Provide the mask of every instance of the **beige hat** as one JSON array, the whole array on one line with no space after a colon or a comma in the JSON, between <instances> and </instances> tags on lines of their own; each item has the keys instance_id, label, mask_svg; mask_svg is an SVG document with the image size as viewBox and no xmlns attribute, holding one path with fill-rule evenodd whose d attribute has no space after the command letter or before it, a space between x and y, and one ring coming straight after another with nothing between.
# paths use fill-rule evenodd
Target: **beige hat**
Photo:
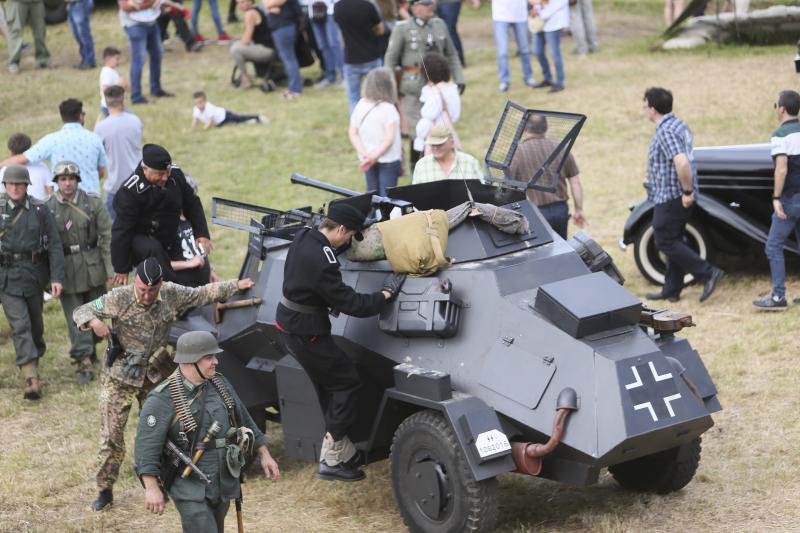
<instances>
[{"instance_id":1,"label":"beige hat","mask_svg":"<svg viewBox=\"0 0 800 533\"><path fill-rule=\"evenodd\" d=\"M443 144L454 137L451 131L445 124L439 124L434 126L431 130L427 139L426 144L431 145L439 145Z\"/></svg>"}]
</instances>

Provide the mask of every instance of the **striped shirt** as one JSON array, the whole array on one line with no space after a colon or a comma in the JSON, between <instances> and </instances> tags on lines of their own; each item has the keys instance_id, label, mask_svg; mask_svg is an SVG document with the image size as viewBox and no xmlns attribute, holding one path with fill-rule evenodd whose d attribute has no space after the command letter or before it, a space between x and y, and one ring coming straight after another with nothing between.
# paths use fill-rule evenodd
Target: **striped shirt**
<instances>
[{"instance_id":1,"label":"striped shirt","mask_svg":"<svg viewBox=\"0 0 800 533\"><path fill-rule=\"evenodd\" d=\"M683 153L689 158L692 174L692 188L697 192L697 171L693 156L693 147L691 131L683 121L670 112L662 117L656 127L656 131L648 151L648 169L647 173L648 189L648 200L655 204L664 203L682 196L682 189L673 160L675 156Z\"/></svg>"},{"instance_id":2,"label":"striped shirt","mask_svg":"<svg viewBox=\"0 0 800 533\"><path fill-rule=\"evenodd\" d=\"M514 180L522 182L529 182L545 161L559 145L557 141L541 137L531 136L524 139L518 146L510 165L511 176ZM526 194L529 200L537 206L541 206L559 202L566 202L569 198L566 186L566 179L573 178L579 174L578 166L570 152L562 167L560 175L556 181L556 192L546 192L532 189L528 189ZM553 168L548 168L538 181L538 185L548 185L553 183ZM555 167L561 161L558 157L551 163Z\"/></svg>"},{"instance_id":3,"label":"striped shirt","mask_svg":"<svg viewBox=\"0 0 800 533\"><path fill-rule=\"evenodd\" d=\"M788 162L788 169L781 197L788 197L800 192L800 121L795 119L784 121L781 125L773 134L771 140L771 154L773 158L779 155L783 155L787 156Z\"/></svg>"}]
</instances>

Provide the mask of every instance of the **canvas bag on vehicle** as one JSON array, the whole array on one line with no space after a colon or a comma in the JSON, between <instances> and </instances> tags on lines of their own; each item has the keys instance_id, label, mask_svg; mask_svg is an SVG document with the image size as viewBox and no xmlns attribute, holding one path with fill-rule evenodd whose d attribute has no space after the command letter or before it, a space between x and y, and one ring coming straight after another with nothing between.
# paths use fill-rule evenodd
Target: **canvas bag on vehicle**
<instances>
[{"instance_id":1,"label":"canvas bag on vehicle","mask_svg":"<svg viewBox=\"0 0 800 533\"><path fill-rule=\"evenodd\" d=\"M445 210L430 210L408 214L398 218L376 224L381 233L386 256L395 272L408 274L414 276L426 276L435 273L438 269L450 266L451 262L444 254L447 248L448 238L448 219Z\"/></svg>"}]
</instances>

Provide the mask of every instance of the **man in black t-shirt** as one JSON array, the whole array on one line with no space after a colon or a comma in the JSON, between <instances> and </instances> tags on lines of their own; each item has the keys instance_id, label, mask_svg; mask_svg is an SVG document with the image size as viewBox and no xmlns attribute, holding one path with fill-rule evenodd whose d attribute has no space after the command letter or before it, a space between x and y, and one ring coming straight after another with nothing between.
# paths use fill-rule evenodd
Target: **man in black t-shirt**
<instances>
[{"instance_id":1,"label":"man in black t-shirt","mask_svg":"<svg viewBox=\"0 0 800 533\"><path fill-rule=\"evenodd\" d=\"M334 7L334 19L341 31L344 41L344 76L347 86L347 94L351 113L360 98L360 89L362 80L370 70L382 66L382 58L385 48L385 40L383 36L386 30L380 13L376 5L367 0L339 0Z\"/></svg>"}]
</instances>

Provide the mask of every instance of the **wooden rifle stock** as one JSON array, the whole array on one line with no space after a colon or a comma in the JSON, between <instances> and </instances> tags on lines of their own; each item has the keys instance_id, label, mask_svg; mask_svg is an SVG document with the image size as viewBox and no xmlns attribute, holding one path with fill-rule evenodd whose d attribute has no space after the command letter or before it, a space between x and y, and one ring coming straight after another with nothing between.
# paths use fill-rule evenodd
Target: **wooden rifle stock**
<instances>
[{"instance_id":1,"label":"wooden rifle stock","mask_svg":"<svg viewBox=\"0 0 800 533\"><path fill-rule=\"evenodd\" d=\"M263 300L260 298L250 298L231 302L217 303L215 309L215 323L219 324L222 320L222 312L229 309L245 308L248 307L261 305Z\"/></svg>"}]
</instances>

